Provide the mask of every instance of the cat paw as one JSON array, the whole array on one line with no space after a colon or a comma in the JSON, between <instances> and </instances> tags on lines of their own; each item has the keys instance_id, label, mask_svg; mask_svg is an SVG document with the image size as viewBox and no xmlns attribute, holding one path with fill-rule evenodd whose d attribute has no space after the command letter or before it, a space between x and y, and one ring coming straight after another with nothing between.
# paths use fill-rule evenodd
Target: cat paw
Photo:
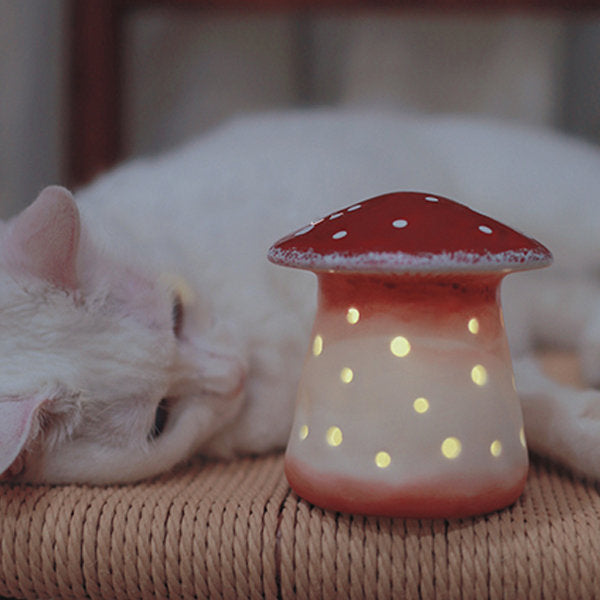
<instances>
[{"instance_id":1,"label":"cat paw","mask_svg":"<svg viewBox=\"0 0 600 600\"><path fill-rule=\"evenodd\" d=\"M579 358L581 373L584 380L589 386L596 388L600 388L600 312L589 322L584 332L579 348Z\"/></svg>"},{"instance_id":2,"label":"cat paw","mask_svg":"<svg viewBox=\"0 0 600 600\"><path fill-rule=\"evenodd\" d=\"M596 390L575 388L560 384L546 375L534 357L529 356L515 361L514 366L518 392L521 400L527 443L528 447L535 452L560 463L581 475L600 480L600 449L597 444L600 437L600 393Z\"/></svg>"}]
</instances>

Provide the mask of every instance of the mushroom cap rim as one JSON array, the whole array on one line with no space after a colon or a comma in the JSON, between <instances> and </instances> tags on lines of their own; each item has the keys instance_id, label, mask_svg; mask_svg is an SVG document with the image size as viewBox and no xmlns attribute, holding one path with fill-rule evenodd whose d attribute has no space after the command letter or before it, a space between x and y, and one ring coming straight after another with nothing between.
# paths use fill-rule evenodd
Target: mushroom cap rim
<instances>
[{"instance_id":1,"label":"mushroom cap rim","mask_svg":"<svg viewBox=\"0 0 600 600\"><path fill-rule=\"evenodd\" d=\"M459 272L480 273L524 271L547 267L553 263L553 257L549 250L542 246L538 249L509 250L501 253L481 253L462 251L443 253L414 255L401 252L373 252L354 255L338 253L321 254L317 252L278 248L276 243L269 249L267 257L273 264L317 272L376 273L402 274L421 273L444 273Z\"/></svg>"}]
</instances>

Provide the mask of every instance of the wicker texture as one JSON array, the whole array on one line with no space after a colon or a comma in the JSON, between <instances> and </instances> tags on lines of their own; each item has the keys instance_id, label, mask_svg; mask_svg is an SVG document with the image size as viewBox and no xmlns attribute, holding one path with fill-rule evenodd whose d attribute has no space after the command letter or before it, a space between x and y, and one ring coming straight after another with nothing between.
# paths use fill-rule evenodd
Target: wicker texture
<instances>
[{"instance_id":1,"label":"wicker texture","mask_svg":"<svg viewBox=\"0 0 600 600\"><path fill-rule=\"evenodd\" d=\"M369 518L325 512L306 503L290 491L284 477L281 454L226 463L196 461L174 474L139 485L98 488L82 486L3 486L0 491L0 594L17 598L230 598L524 598L579 599L600 597L600 495L598 487L575 478L544 461L534 460L524 495L512 508L482 517L448 521Z\"/></svg>"}]
</instances>

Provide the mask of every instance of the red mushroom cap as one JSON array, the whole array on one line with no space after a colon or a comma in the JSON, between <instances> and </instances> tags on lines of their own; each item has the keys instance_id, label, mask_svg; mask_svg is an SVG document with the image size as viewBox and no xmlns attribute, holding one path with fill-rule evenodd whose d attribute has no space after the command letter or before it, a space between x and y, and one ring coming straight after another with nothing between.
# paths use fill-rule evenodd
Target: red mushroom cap
<instances>
[{"instance_id":1,"label":"red mushroom cap","mask_svg":"<svg viewBox=\"0 0 600 600\"><path fill-rule=\"evenodd\" d=\"M413 192L397 192L379 196L351 206L313 222L276 242L269 250L268 259L277 264L316 271L377 272L392 273L466 271L507 271L531 269L549 265L553 260L549 250L537 241L522 234L501 223L442 196Z\"/></svg>"}]
</instances>

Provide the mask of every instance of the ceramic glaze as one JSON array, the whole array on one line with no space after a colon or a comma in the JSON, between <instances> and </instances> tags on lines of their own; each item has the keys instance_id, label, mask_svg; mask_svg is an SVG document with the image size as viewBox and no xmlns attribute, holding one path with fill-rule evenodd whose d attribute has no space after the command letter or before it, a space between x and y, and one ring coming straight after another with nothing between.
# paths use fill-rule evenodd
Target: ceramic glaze
<instances>
[{"instance_id":1,"label":"ceramic glaze","mask_svg":"<svg viewBox=\"0 0 600 600\"><path fill-rule=\"evenodd\" d=\"M527 478L528 458L521 413L502 316L499 291L502 278L512 270L544 266L552 261L549 251L534 240L442 196L413 193L395 193L375 198L330 215L284 238L271 249L269 256L274 262L314 270L320 279L318 308L299 389L294 423L286 454L286 476L296 492L309 501L328 509L367 514L409 517L460 517L500 509L517 499Z\"/></svg>"}]
</instances>

